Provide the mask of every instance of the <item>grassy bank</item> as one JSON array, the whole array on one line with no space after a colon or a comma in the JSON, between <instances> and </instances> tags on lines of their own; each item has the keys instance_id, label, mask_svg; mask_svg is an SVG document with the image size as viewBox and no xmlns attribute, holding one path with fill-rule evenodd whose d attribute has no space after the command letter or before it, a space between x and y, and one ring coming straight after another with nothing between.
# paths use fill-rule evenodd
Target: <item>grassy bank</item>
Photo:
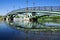
<instances>
[{"instance_id":1,"label":"grassy bank","mask_svg":"<svg viewBox=\"0 0 60 40\"><path fill-rule=\"evenodd\" d=\"M3 16L0 16L0 22L3 21Z\"/></svg>"},{"instance_id":2,"label":"grassy bank","mask_svg":"<svg viewBox=\"0 0 60 40\"><path fill-rule=\"evenodd\" d=\"M50 22L48 21L52 22L50 21L56 22L60 22L60 16L48 16L50 17L46 16L44 17L38 18L38 22L47 22L45 21Z\"/></svg>"}]
</instances>

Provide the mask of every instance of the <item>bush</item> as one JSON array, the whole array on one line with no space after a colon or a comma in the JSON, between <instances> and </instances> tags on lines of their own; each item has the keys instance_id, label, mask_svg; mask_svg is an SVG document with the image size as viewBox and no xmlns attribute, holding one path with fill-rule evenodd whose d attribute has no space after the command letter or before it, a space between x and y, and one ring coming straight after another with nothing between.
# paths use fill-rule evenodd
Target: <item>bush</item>
<instances>
[{"instance_id":1,"label":"bush","mask_svg":"<svg viewBox=\"0 0 60 40\"><path fill-rule=\"evenodd\" d=\"M18 16L16 16L16 18L21 18Z\"/></svg>"}]
</instances>

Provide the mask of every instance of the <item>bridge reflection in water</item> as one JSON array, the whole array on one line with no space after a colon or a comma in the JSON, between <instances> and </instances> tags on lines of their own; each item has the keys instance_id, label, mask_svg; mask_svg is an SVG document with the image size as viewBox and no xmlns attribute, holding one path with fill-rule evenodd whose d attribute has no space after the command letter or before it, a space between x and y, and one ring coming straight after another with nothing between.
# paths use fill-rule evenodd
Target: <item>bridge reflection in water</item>
<instances>
[{"instance_id":1,"label":"bridge reflection in water","mask_svg":"<svg viewBox=\"0 0 60 40\"><path fill-rule=\"evenodd\" d=\"M60 27L60 23L54 23L54 22L44 22L44 23L38 23L38 22L29 22L29 21L15 21L15 22L9 22L8 24L13 27L10 28L17 29L19 31L20 34L19 35L20 40L60 40L60 31L55 31L54 33L53 31L47 31L46 33L45 31L41 31L39 32L39 31L29 31L30 30L26 31L26 30L23 30L23 31L19 29L19 28L24 28L25 29L25 28L28 28L28 29L37 29L42 27L53 27L53 26L59 28ZM18 28L18 29L17 28ZM18 29L19 29L19 30Z\"/></svg>"},{"instance_id":2,"label":"bridge reflection in water","mask_svg":"<svg viewBox=\"0 0 60 40\"><path fill-rule=\"evenodd\" d=\"M22 21L16 20L18 21L9 22L9 24L16 27L25 28L29 28L33 29L36 28L34 29L39 28L43 27L41 28L45 27L43 28L48 27L58 27L56 28L60 27L60 23L54 22L42 22L44 23L40 22L42 23L36 22L23 21L21 20Z\"/></svg>"}]
</instances>

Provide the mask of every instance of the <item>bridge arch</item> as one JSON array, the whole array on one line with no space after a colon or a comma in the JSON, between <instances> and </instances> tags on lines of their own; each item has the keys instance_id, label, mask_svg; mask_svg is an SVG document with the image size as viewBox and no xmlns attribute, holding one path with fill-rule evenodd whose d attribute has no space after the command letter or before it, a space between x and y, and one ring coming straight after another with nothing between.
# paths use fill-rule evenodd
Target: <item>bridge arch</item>
<instances>
[{"instance_id":1,"label":"bridge arch","mask_svg":"<svg viewBox=\"0 0 60 40\"><path fill-rule=\"evenodd\" d=\"M47 16L49 17L51 15L40 15L42 16L38 16L30 18L30 21L37 21L38 19L39 18Z\"/></svg>"},{"instance_id":2,"label":"bridge arch","mask_svg":"<svg viewBox=\"0 0 60 40\"><path fill-rule=\"evenodd\" d=\"M37 18L40 18L45 16L49 16L53 14L57 14L60 15L60 11L56 12L52 10L49 10L52 8L48 7L46 8L50 8L47 12L46 9L42 10L44 8L39 7L35 7L35 10L34 7L28 7L28 10L26 10L26 8L22 8L20 9L14 10L10 12L5 16L7 16L11 15L10 18L14 18L17 14L21 14L25 15L22 13L26 13L28 11L28 13L32 13L32 16L34 16L36 12L37 13L43 13L44 15L39 14L40 16L33 17L29 19L31 19L34 18L32 19L37 20ZM31 16L30 14L28 17ZM41 8L41 9L40 10L40 8ZM38 9L38 10L37 11L37 9ZM14 15L14 16L13 17L13 15Z\"/></svg>"}]
</instances>

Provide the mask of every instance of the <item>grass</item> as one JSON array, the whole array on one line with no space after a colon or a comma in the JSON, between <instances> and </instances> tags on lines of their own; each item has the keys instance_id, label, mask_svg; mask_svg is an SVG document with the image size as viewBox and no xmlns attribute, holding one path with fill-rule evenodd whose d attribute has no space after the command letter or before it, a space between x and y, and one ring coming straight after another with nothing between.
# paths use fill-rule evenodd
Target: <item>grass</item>
<instances>
[{"instance_id":1,"label":"grass","mask_svg":"<svg viewBox=\"0 0 60 40\"><path fill-rule=\"evenodd\" d=\"M60 16L50 16L52 17L44 16L46 17L42 17L38 19L38 22L47 22L51 21L49 22L54 21L52 22L56 21L54 22L60 22Z\"/></svg>"},{"instance_id":2,"label":"grass","mask_svg":"<svg viewBox=\"0 0 60 40\"><path fill-rule=\"evenodd\" d=\"M0 22L3 21L3 18L4 17L0 16Z\"/></svg>"},{"instance_id":3,"label":"grass","mask_svg":"<svg viewBox=\"0 0 60 40\"><path fill-rule=\"evenodd\" d=\"M18 16L16 16L16 18L21 18Z\"/></svg>"}]
</instances>

